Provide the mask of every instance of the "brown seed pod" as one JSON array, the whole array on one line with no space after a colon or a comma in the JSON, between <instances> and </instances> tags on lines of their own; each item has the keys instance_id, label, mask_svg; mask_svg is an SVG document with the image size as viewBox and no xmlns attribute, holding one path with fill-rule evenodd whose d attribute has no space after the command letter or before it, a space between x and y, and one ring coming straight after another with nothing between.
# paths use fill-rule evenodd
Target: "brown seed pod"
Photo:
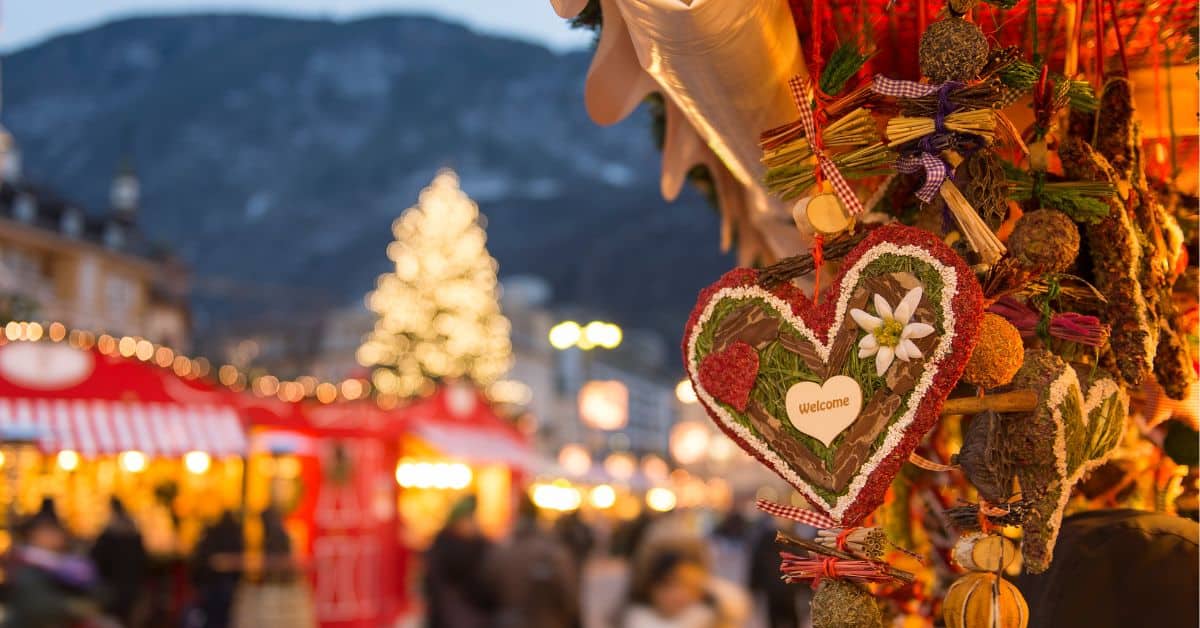
<instances>
[{"instance_id":1,"label":"brown seed pod","mask_svg":"<svg viewBox=\"0 0 1200 628\"><path fill-rule=\"evenodd\" d=\"M821 582L813 596L811 603L812 628L881 628L883 624L882 616L879 607L871 593L862 587L852 582L825 577Z\"/></svg>"},{"instance_id":2,"label":"brown seed pod","mask_svg":"<svg viewBox=\"0 0 1200 628\"><path fill-rule=\"evenodd\" d=\"M1080 237L1079 230L1071 219L1059 210L1042 209L1025 214L1018 220L1008 241L1008 246L1011 253L1021 266L1027 270L1056 273L1064 271L1074 263L1080 249Z\"/></svg>"},{"instance_id":3,"label":"brown seed pod","mask_svg":"<svg viewBox=\"0 0 1200 628\"><path fill-rule=\"evenodd\" d=\"M1104 318L1111 326L1110 344L1122 379L1129 385L1138 385L1151 370L1157 346L1156 327L1152 325L1153 314L1138 276L1141 265L1142 247L1123 201L1115 197L1105 199L1110 208L1109 214L1098 222L1085 226L1085 235L1092 262L1094 285L1108 299ZM1116 183L1118 176L1106 159L1081 139L1070 137L1060 145L1059 153L1066 177L1076 180Z\"/></svg>"},{"instance_id":4,"label":"brown seed pod","mask_svg":"<svg viewBox=\"0 0 1200 628\"><path fill-rule=\"evenodd\" d=\"M976 151L965 159L955 171L955 178L964 196L993 230L997 230L1008 214L1008 184L1003 165L1000 159L990 150L983 149Z\"/></svg>"},{"instance_id":5,"label":"brown seed pod","mask_svg":"<svg viewBox=\"0 0 1200 628\"><path fill-rule=\"evenodd\" d=\"M959 18L951 17L931 24L921 38L919 48L919 63L922 74L935 83L943 83L949 81L965 81L975 79L987 63L989 48L986 37L978 26Z\"/></svg>"},{"instance_id":6,"label":"brown seed pod","mask_svg":"<svg viewBox=\"0 0 1200 628\"><path fill-rule=\"evenodd\" d=\"M1026 628L1029 618L1028 605L1016 586L994 573L972 572L957 579L948 590L943 603L943 617L947 628Z\"/></svg>"},{"instance_id":7,"label":"brown seed pod","mask_svg":"<svg viewBox=\"0 0 1200 628\"><path fill-rule=\"evenodd\" d=\"M1024 346L1019 331L1005 319L993 313L987 312L981 319L978 341L963 371L962 380L968 383L988 389L994 388L1008 384L1020 368L1024 358Z\"/></svg>"}]
</instances>

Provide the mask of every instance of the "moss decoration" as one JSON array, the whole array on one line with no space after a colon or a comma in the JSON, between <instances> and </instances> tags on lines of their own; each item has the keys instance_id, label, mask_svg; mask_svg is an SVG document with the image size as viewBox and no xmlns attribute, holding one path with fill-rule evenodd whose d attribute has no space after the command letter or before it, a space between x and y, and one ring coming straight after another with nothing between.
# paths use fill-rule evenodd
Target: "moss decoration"
<instances>
[{"instance_id":1,"label":"moss decoration","mask_svg":"<svg viewBox=\"0 0 1200 628\"><path fill-rule=\"evenodd\" d=\"M883 620L879 607L872 594L862 587L852 582L828 578L822 580L811 601L812 619L813 628L882 628Z\"/></svg>"},{"instance_id":2,"label":"moss decoration","mask_svg":"<svg viewBox=\"0 0 1200 628\"><path fill-rule=\"evenodd\" d=\"M987 39L979 27L961 18L951 17L931 24L921 38L919 48L919 62L921 73L935 83L943 83L949 81L968 81L976 78L987 63L989 50Z\"/></svg>"},{"instance_id":3,"label":"moss decoration","mask_svg":"<svg viewBox=\"0 0 1200 628\"><path fill-rule=\"evenodd\" d=\"M1123 433L1129 402L1114 379L1106 373L1098 370L1082 383L1075 369L1056 356L1042 349L1026 351L1025 361L1013 381L1013 387L1034 390L1039 394L1039 406L1031 413L1004 415L998 436L1006 464L1011 464L1022 489L1022 497L1031 503L1022 523L1024 531L1022 550L1027 570L1039 574L1049 566L1062 517L1073 486L1087 473L1104 462L1115 448Z\"/></svg>"},{"instance_id":4,"label":"moss decoration","mask_svg":"<svg viewBox=\"0 0 1200 628\"><path fill-rule=\"evenodd\" d=\"M1071 267L1079 253L1080 245L1080 233L1073 221L1064 213L1049 209L1042 209L1025 214L1018 220L1008 241L1010 252L1014 258L1023 268L1033 271L1055 273L1062 272Z\"/></svg>"}]
</instances>

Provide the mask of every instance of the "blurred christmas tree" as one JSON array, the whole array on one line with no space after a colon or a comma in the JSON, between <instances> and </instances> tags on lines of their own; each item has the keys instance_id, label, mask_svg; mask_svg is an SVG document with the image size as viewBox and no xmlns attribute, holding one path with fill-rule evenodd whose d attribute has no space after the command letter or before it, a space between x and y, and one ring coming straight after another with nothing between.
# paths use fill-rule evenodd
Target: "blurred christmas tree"
<instances>
[{"instance_id":1,"label":"blurred christmas tree","mask_svg":"<svg viewBox=\"0 0 1200 628\"><path fill-rule=\"evenodd\" d=\"M358 351L358 362L374 368L372 381L381 394L405 397L431 392L435 382L444 378L466 378L480 385L490 384L506 372L511 361L510 326L500 309L497 297L497 262L488 254L483 220L475 203L460 189L456 173L443 169L420 195L418 205L405 211L392 227L396 239L388 248L388 257L395 262L395 272L380 276L375 290L367 296L367 306L378 315L376 326Z\"/></svg>"}]
</instances>

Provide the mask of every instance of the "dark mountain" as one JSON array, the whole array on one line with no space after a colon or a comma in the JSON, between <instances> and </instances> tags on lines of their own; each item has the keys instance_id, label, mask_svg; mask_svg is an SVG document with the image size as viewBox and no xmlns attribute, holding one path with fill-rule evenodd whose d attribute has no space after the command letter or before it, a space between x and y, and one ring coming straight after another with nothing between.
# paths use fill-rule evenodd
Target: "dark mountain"
<instances>
[{"instance_id":1,"label":"dark mountain","mask_svg":"<svg viewBox=\"0 0 1200 628\"><path fill-rule=\"evenodd\" d=\"M174 248L195 270L199 331L221 329L230 321L262 314L309 316L323 308L359 299L390 266L384 254L392 223L441 166L452 166L488 218L490 250L501 264L501 275L537 274L551 281L556 302L594 308L629 326L652 328L676 341L697 291L731 263L717 254L717 215L694 193L669 206L658 195L659 160L644 112L613 128L598 128L585 115L581 91L591 53L557 54L530 43L474 33L467 28L423 17L395 16L340 22L237 15L134 18L59 37L4 58L4 121L23 151L26 175L96 209L105 208L109 181L123 159L132 159L143 184L142 225L149 234Z\"/></svg>"}]
</instances>

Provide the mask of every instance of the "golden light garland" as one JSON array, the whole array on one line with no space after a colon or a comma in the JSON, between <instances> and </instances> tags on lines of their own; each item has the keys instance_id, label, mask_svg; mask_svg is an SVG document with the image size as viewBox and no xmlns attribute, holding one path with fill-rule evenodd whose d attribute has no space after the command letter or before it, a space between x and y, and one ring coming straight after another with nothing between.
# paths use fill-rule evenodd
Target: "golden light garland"
<instances>
[{"instance_id":1,"label":"golden light garland","mask_svg":"<svg viewBox=\"0 0 1200 628\"><path fill-rule=\"evenodd\" d=\"M189 357L168 347L138 336L116 336L69 328L61 322L11 321L4 325L0 334L0 346L15 342L40 342L63 343L80 350L89 351L94 349L104 355L139 361L171 372L178 377L188 380L202 380L235 392L249 391L259 397L274 397L286 402L313 400L323 404L364 399L373 397L384 407L395 407L396 400L385 395L377 395L367 379L351 378L338 382L322 381L310 375L300 376L293 380L282 380L272 374L244 371L231 364L224 364L214 369L210 361L203 357Z\"/></svg>"}]
</instances>

